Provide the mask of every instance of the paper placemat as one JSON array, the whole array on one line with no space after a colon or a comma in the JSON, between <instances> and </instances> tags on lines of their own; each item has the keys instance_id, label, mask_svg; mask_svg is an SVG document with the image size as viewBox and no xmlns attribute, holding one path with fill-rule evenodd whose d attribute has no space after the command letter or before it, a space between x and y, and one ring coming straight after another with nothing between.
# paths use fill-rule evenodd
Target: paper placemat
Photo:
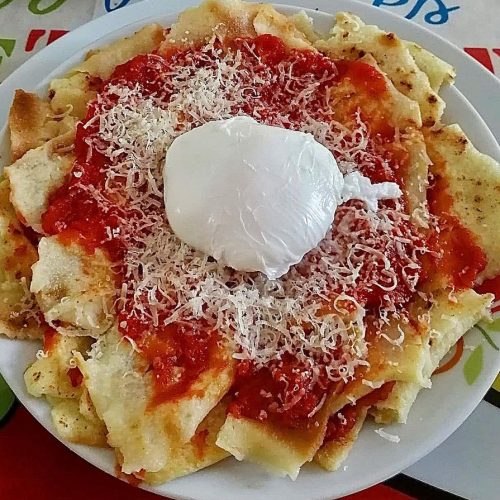
<instances>
[{"instance_id":1,"label":"paper placemat","mask_svg":"<svg viewBox=\"0 0 500 500\"><path fill-rule=\"evenodd\" d=\"M0 0L0 81L36 52L74 28L96 17L130 5L141 0ZM499 27L500 5L499 0L362 0L375 6L391 11L426 27L465 50L470 55L475 58L491 71L500 74L500 31ZM304 0L304 5L314 7L314 0Z\"/></svg>"}]
</instances>

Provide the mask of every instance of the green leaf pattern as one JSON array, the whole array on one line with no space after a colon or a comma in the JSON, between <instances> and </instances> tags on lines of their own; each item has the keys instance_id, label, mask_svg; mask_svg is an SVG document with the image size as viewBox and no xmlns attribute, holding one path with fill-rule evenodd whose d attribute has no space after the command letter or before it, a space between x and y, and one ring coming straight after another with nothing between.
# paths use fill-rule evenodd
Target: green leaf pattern
<instances>
[{"instance_id":1,"label":"green leaf pattern","mask_svg":"<svg viewBox=\"0 0 500 500\"><path fill-rule=\"evenodd\" d=\"M481 333L486 340L492 348L498 351L500 351L500 349L495 343L492 338L486 330L487 329L483 328L480 324L477 324L476 327Z\"/></svg>"},{"instance_id":2,"label":"green leaf pattern","mask_svg":"<svg viewBox=\"0 0 500 500\"><path fill-rule=\"evenodd\" d=\"M476 381L480 374L482 370L483 366L483 345L479 344L474 350L465 363L463 369L465 378L468 384L471 385Z\"/></svg>"},{"instance_id":3,"label":"green leaf pattern","mask_svg":"<svg viewBox=\"0 0 500 500\"><path fill-rule=\"evenodd\" d=\"M13 393L4 380L0 374L0 423L9 411L13 405L15 401L15 397Z\"/></svg>"},{"instance_id":4,"label":"green leaf pattern","mask_svg":"<svg viewBox=\"0 0 500 500\"><path fill-rule=\"evenodd\" d=\"M480 322L479 325L484 329L488 330L488 333L493 334L500 332L500 316L491 322Z\"/></svg>"},{"instance_id":5,"label":"green leaf pattern","mask_svg":"<svg viewBox=\"0 0 500 500\"><path fill-rule=\"evenodd\" d=\"M471 385L476 381L482 371L484 362L483 343L475 348L466 361L463 367L463 373L468 384ZM500 332L500 316L490 323L482 322L478 323L475 327L482 335L490 347L498 351L500 350L498 343L494 337Z\"/></svg>"}]
</instances>

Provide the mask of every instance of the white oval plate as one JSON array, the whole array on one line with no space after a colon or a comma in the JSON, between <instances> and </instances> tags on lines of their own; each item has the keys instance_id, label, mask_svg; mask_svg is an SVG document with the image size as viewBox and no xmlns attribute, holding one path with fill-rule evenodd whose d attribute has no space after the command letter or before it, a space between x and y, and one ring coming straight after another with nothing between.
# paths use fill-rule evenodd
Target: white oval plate
<instances>
[{"instance_id":1,"label":"white oval plate","mask_svg":"<svg viewBox=\"0 0 500 500\"><path fill-rule=\"evenodd\" d=\"M484 339L477 329L467 333L466 345L472 349L482 345L483 369L471 386L464 379L463 366L472 351L467 350L460 363L451 371L435 378L432 390L423 390L412 409L407 425L386 426L385 431L401 436L399 444L389 442L376 435L373 423L365 425L358 441L343 468L335 473L327 473L312 465L305 466L295 482L270 476L255 466L230 459L190 476L159 486L145 488L161 495L182 499L218 500L222 497L237 500L252 500L256 498L329 499L358 491L384 480L411 465L440 444L463 422L478 404L500 370L500 356ZM5 124L14 91L18 87L30 91L44 92L49 81L75 65L88 50L131 33L146 23L156 21L168 26L174 21L178 12L199 2L195 0L147 0L92 21L67 35L37 54L9 77L0 87L0 123ZM500 85L486 70L459 50L430 32L395 15L352 0L316 0L307 4L322 11L307 11L321 30L327 31L334 20L329 13L347 9L358 14L366 21L395 32L403 38L416 41L454 64L458 73L458 85L462 82L461 75L467 76L466 82L475 82L468 89L478 107L492 118L491 124L496 125L494 118L500 116L500 103L487 98L500 90ZM0 338L0 371L19 399L49 432L53 433L49 407L43 400L31 397L26 391L22 373L33 360L39 345L25 341L12 341ZM459 123L480 150L500 160L500 150L493 135L477 112L455 87L443 91L448 107L446 121ZM104 471L114 475L114 456L112 451L64 443L76 453ZM7 135L4 128L0 137L0 165L8 162ZM278 9L287 13L296 12L303 2L299 0L279 1L275 4L295 3L296 7L281 5Z\"/></svg>"}]
</instances>

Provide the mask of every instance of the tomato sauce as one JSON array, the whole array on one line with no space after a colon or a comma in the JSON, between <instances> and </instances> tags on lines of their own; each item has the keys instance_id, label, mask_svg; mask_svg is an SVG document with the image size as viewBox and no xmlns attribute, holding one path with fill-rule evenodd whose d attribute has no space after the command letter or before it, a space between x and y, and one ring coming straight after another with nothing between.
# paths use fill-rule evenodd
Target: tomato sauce
<instances>
[{"instance_id":1,"label":"tomato sauce","mask_svg":"<svg viewBox=\"0 0 500 500\"><path fill-rule=\"evenodd\" d=\"M79 387L81 384L83 380L83 375L78 367L72 367L68 369L67 374L73 387Z\"/></svg>"},{"instance_id":2,"label":"tomato sauce","mask_svg":"<svg viewBox=\"0 0 500 500\"><path fill-rule=\"evenodd\" d=\"M234 386L234 397L228 408L228 412L237 417L244 417L262 421L268 420L292 428L306 429L315 424L313 417L332 384L326 376L315 377L311 368L306 366L290 355L286 355L281 362L277 362L259 369L250 361L243 361L238 364L236 378Z\"/></svg>"},{"instance_id":3,"label":"tomato sauce","mask_svg":"<svg viewBox=\"0 0 500 500\"><path fill-rule=\"evenodd\" d=\"M55 330L48 326L47 325L44 333L43 348L44 352L50 355L54 350L61 335ZM76 387L80 386L83 380L83 376L79 368L75 366L76 367L70 367L66 372L72 386L72 387Z\"/></svg>"},{"instance_id":4,"label":"tomato sauce","mask_svg":"<svg viewBox=\"0 0 500 500\"><path fill-rule=\"evenodd\" d=\"M119 322L119 329L122 334L135 342L141 353L143 359L147 360L155 382L155 394L151 402L152 406L168 401L176 400L192 390L192 386L201 374L210 368L222 368L222 361L215 362L218 346L218 335L202 322L188 324L190 325L174 323L153 327L150 322L127 318ZM121 313L119 317L125 318L125 314Z\"/></svg>"},{"instance_id":5,"label":"tomato sauce","mask_svg":"<svg viewBox=\"0 0 500 500\"><path fill-rule=\"evenodd\" d=\"M352 82L357 91L361 91L374 98L382 96L387 91L387 87L384 75L374 67L361 61L356 61L340 60L335 62L339 75L339 79L347 79Z\"/></svg>"},{"instance_id":6,"label":"tomato sauce","mask_svg":"<svg viewBox=\"0 0 500 500\"><path fill-rule=\"evenodd\" d=\"M386 399L390 394L394 386L395 382L388 382L378 389L374 390L364 397L359 399L354 405L347 405L338 412L331 416L328 422L325 436L324 443L344 438L352 429L356 423L360 408L373 406L375 404Z\"/></svg>"},{"instance_id":7,"label":"tomato sauce","mask_svg":"<svg viewBox=\"0 0 500 500\"><path fill-rule=\"evenodd\" d=\"M207 445L207 439L209 435L209 429L202 429L204 430L197 431L195 435L191 438L191 442L194 446L196 457L200 460L204 458L205 453Z\"/></svg>"},{"instance_id":8,"label":"tomato sauce","mask_svg":"<svg viewBox=\"0 0 500 500\"><path fill-rule=\"evenodd\" d=\"M433 253L427 255L424 263L428 270L426 274L430 276L434 273L446 276L453 287L458 290L474 287L477 276L486 266L486 256L478 244L473 233L463 226L459 219L451 211L453 201L448 189L447 180L435 173L433 182L428 190L429 211L438 217L438 225L431 234L428 243Z\"/></svg>"},{"instance_id":9,"label":"tomato sauce","mask_svg":"<svg viewBox=\"0 0 500 500\"><path fill-rule=\"evenodd\" d=\"M125 205L116 203L106 186L109 159L90 145L90 139L98 130L98 121L92 119L99 114L101 105L97 99L89 107L85 120L78 125L75 142L76 159L73 171L63 186L50 196L48 208L41 218L45 234L56 235L65 245L77 241L91 254L99 247L116 265L118 287L125 279L120 266L127 251L127 243L119 237L110 237L110 234L119 233L124 221L133 220L136 214ZM236 39L227 44L224 50L240 49L242 57L253 61L256 53L260 59L254 71L271 72L275 78L263 88L258 99L249 99L233 106L232 114L252 114L258 105L262 122L272 125L276 115L289 101L285 87L298 93L302 88L297 80L283 81L278 72L278 64L288 62L293 68L293 74L298 77L306 75L319 83L318 100L311 105L311 113L316 113L335 96L335 89L343 85L354 89L355 99L349 99L343 113L339 106L338 121L353 124L360 103L381 99L388 90L383 75L370 65L359 61L334 61L316 52L287 49L278 37L263 35L252 40ZM132 318L126 304L118 319L120 332L136 343L156 382L152 405L179 398L190 391L195 380L214 363L218 335L205 323L163 325L166 313L155 326L151 320L139 320ZM293 428L308 427L331 387L326 376L314 376L309 369L291 356L273 365L258 370L251 362L239 362L234 389L235 398L228 409L232 414L262 420L268 418ZM96 82L97 90L110 101L114 97L106 94L107 84L113 83L132 87L139 83L145 94L161 95L165 103L171 98L171 90L165 83L165 75L173 64L191 65L196 58L197 48L181 51L171 51L162 55L154 54L140 55L117 67L108 82ZM375 109L366 109L361 116L368 125L370 133L368 149L380 156L379 162L362 172L374 182L395 181L404 187L404 174L409 155L395 140L395 132L383 114ZM411 291L402 284L394 290L385 292L367 287L358 290L359 300L368 307L377 308L383 303L383 295L390 293L398 304L403 304L410 299ZM299 128L301 118L300 109L288 106L289 128ZM402 270L397 255L388 255L401 277ZM125 186L117 182L112 193L122 192L126 197ZM197 64L210 67L211 61L201 57ZM409 226L400 228L403 233L413 229ZM370 272L382 272L375 265Z\"/></svg>"},{"instance_id":10,"label":"tomato sauce","mask_svg":"<svg viewBox=\"0 0 500 500\"><path fill-rule=\"evenodd\" d=\"M42 226L45 233L51 235L57 235L61 242L69 245L75 240L90 253L94 252L96 248L101 248L107 251L112 261L120 261L123 257L125 248L121 240L108 238L110 231L119 229L119 217L122 211L116 205L109 210L108 206L101 205L93 194L95 191L104 192L106 162L104 157L95 151L92 152L91 160L87 160L88 150L86 140L93 131L91 126L86 129L83 122L78 124L75 141L75 149L76 161L72 172L66 182L50 196L48 208L42 216ZM86 120L90 120L96 111L95 106L90 106Z\"/></svg>"},{"instance_id":11,"label":"tomato sauce","mask_svg":"<svg viewBox=\"0 0 500 500\"><path fill-rule=\"evenodd\" d=\"M44 333L43 345L43 349L46 353L50 353L55 347L59 338L60 334L58 333L53 329L49 327L47 327Z\"/></svg>"},{"instance_id":12,"label":"tomato sauce","mask_svg":"<svg viewBox=\"0 0 500 500\"><path fill-rule=\"evenodd\" d=\"M493 293L497 301L500 297L500 276L496 276L495 278L492 278L485 281L480 285L476 286L475 289L477 292L482 294L487 293Z\"/></svg>"}]
</instances>

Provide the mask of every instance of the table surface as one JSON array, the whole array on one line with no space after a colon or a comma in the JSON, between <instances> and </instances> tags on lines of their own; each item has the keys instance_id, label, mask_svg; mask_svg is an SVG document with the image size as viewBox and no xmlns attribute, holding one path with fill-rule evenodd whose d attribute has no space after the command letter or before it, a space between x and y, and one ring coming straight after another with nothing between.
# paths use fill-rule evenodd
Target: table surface
<instances>
[{"instance_id":1,"label":"table surface","mask_svg":"<svg viewBox=\"0 0 500 500\"><path fill-rule=\"evenodd\" d=\"M0 450L12 450L8 453L0 452L0 500L17 498L58 499L70 498L74 500L120 498L124 500L145 500L159 497L117 481L85 462L66 448L40 426L23 407L15 402L9 410L11 395L0 379ZM500 377L466 422L446 441L432 453L393 479L347 498L354 500L400 500L414 498L465 498L492 500L499 497L500 443ZM0 81L36 52L74 28L96 17L140 1L135 0L0 0ZM430 29L463 49L492 72L500 76L500 30L497 25L500 14L500 0L361 0L401 15ZM314 0L304 0L304 7L314 7Z\"/></svg>"}]
</instances>

